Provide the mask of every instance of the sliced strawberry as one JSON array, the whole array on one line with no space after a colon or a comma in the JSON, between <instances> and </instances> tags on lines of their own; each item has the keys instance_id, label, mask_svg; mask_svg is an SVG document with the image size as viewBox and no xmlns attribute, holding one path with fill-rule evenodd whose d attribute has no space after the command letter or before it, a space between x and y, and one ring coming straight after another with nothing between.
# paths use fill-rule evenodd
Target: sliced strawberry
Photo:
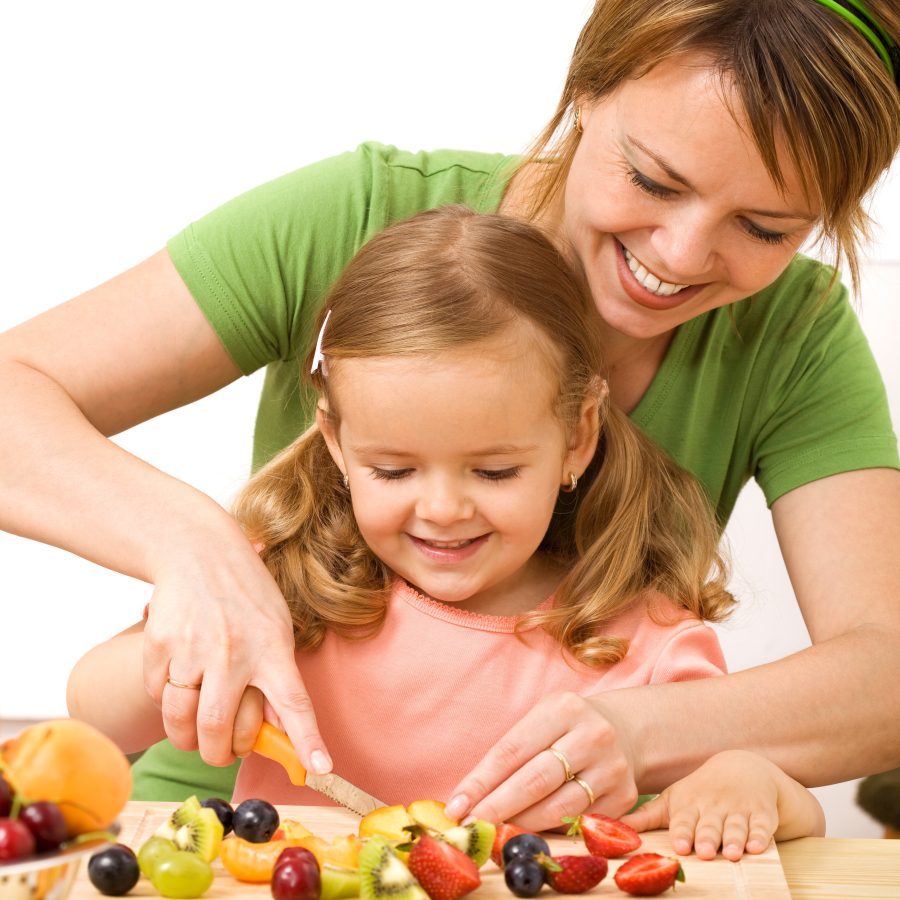
<instances>
[{"instance_id":1,"label":"sliced strawberry","mask_svg":"<svg viewBox=\"0 0 900 900\"><path fill-rule=\"evenodd\" d=\"M590 855L551 856L549 863L544 863L547 870L546 879L550 886L559 893L570 894L584 893L600 883L608 872L608 863L605 857Z\"/></svg>"},{"instance_id":2,"label":"sliced strawberry","mask_svg":"<svg viewBox=\"0 0 900 900\"><path fill-rule=\"evenodd\" d=\"M582 834L586 847L591 854L611 858L620 857L639 848L642 842L638 833L630 826L615 819L599 814L587 814L572 818L564 818L564 822L570 823L569 835Z\"/></svg>"},{"instance_id":3,"label":"sliced strawberry","mask_svg":"<svg viewBox=\"0 0 900 900\"><path fill-rule=\"evenodd\" d=\"M407 866L421 886L432 900L454 900L476 889L481 883L480 873L473 860L460 850L446 842L423 833L411 850L407 862Z\"/></svg>"},{"instance_id":4,"label":"sliced strawberry","mask_svg":"<svg viewBox=\"0 0 900 900\"><path fill-rule=\"evenodd\" d=\"M504 844L512 837L516 835L528 833L527 830L513 824L504 822L497 825L495 837L490 857L499 868L503 868L502 859L502 849Z\"/></svg>"},{"instance_id":5,"label":"sliced strawberry","mask_svg":"<svg viewBox=\"0 0 900 900\"><path fill-rule=\"evenodd\" d=\"M651 896L659 894L673 886L676 880L682 882L686 880L680 862L676 859L662 856L655 853L643 853L632 857L621 865L613 878L620 889L630 894L638 896Z\"/></svg>"}]
</instances>

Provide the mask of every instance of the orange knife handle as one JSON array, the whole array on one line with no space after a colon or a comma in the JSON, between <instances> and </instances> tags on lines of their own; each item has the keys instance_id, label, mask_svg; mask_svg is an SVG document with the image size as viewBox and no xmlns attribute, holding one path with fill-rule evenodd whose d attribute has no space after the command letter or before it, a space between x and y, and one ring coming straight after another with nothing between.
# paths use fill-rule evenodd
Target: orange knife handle
<instances>
[{"instance_id":1,"label":"orange knife handle","mask_svg":"<svg viewBox=\"0 0 900 900\"><path fill-rule=\"evenodd\" d=\"M295 750L286 733L267 722L263 722L252 749L255 752L280 764L285 769L292 784L302 787L306 781L306 771L300 762Z\"/></svg>"}]
</instances>

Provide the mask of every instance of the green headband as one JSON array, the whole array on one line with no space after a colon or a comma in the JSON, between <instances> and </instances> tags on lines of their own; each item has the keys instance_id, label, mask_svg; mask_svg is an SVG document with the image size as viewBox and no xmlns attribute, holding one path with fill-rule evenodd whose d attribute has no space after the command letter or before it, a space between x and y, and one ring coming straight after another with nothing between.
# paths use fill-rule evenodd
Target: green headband
<instances>
[{"instance_id":1,"label":"green headband","mask_svg":"<svg viewBox=\"0 0 900 900\"><path fill-rule=\"evenodd\" d=\"M900 87L900 48L887 32L877 21L869 10L858 0L816 0L822 5L830 9L850 23L865 37L881 59L895 83Z\"/></svg>"}]
</instances>

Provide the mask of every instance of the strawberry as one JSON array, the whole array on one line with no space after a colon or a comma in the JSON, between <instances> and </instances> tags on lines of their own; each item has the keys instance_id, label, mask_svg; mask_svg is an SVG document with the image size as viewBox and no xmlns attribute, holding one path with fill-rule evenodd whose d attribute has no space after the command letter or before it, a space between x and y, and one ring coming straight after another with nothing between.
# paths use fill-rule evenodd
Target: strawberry
<instances>
[{"instance_id":1,"label":"strawberry","mask_svg":"<svg viewBox=\"0 0 900 900\"><path fill-rule=\"evenodd\" d=\"M630 826L615 819L599 814L587 814L575 817L567 817L562 820L571 825L567 835L582 834L588 851L593 855L611 858L619 857L639 848L642 842L638 833Z\"/></svg>"},{"instance_id":2,"label":"strawberry","mask_svg":"<svg viewBox=\"0 0 900 900\"><path fill-rule=\"evenodd\" d=\"M591 855L568 855L551 857L544 864L547 870L546 880L555 891L566 894L577 894L586 892L601 882L608 872L608 863L604 857Z\"/></svg>"},{"instance_id":3,"label":"strawberry","mask_svg":"<svg viewBox=\"0 0 900 900\"><path fill-rule=\"evenodd\" d=\"M614 879L618 887L629 894L641 896L651 896L659 894L673 886L676 880L682 882L686 880L679 860L672 858L664 857L656 853L642 853L629 859L621 865L615 874Z\"/></svg>"},{"instance_id":4,"label":"strawberry","mask_svg":"<svg viewBox=\"0 0 900 900\"><path fill-rule=\"evenodd\" d=\"M476 889L481 883L480 873L473 860L460 850L446 842L423 833L412 847L407 862L407 866L431 900L454 900Z\"/></svg>"},{"instance_id":5,"label":"strawberry","mask_svg":"<svg viewBox=\"0 0 900 900\"><path fill-rule=\"evenodd\" d=\"M496 825L496 832L490 857L499 868L503 868L502 857L502 849L507 840L515 835L528 833L527 831L513 824L504 822Z\"/></svg>"}]
</instances>

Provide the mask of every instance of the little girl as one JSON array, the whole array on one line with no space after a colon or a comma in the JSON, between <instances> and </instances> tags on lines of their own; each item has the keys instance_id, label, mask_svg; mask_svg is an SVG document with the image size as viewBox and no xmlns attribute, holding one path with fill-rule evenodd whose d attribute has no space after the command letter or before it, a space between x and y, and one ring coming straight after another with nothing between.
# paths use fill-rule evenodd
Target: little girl
<instances>
[{"instance_id":1,"label":"little girl","mask_svg":"<svg viewBox=\"0 0 900 900\"><path fill-rule=\"evenodd\" d=\"M255 475L238 497L234 513L277 582L292 612L300 670L337 773L389 803L448 796L455 784L541 697L591 694L634 685L702 678L725 671L716 635L702 620L719 620L731 606L712 516L700 487L609 403L589 296L553 246L529 225L453 207L426 212L376 235L351 262L328 296L317 341L303 369L318 394L317 423ZM139 625L91 651L78 663L69 681L70 712L91 721L132 752L164 737L160 713L143 691ZM601 773L579 759L578 733L571 732L526 764L529 776L553 780L559 810L574 815L592 806ZM316 804L322 796L291 785L279 765L252 754L240 766L234 799L261 796L280 803ZM780 833L810 833L816 804L801 787L759 759L760 776L789 813ZM234 752L246 755L262 719L261 697L251 688L239 712ZM700 804L689 777L679 784L675 802ZM769 807L766 843L778 824L775 805ZM718 777L697 771L712 796ZM665 824L659 800L652 824Z\"/></svg>"}]
</instances>

